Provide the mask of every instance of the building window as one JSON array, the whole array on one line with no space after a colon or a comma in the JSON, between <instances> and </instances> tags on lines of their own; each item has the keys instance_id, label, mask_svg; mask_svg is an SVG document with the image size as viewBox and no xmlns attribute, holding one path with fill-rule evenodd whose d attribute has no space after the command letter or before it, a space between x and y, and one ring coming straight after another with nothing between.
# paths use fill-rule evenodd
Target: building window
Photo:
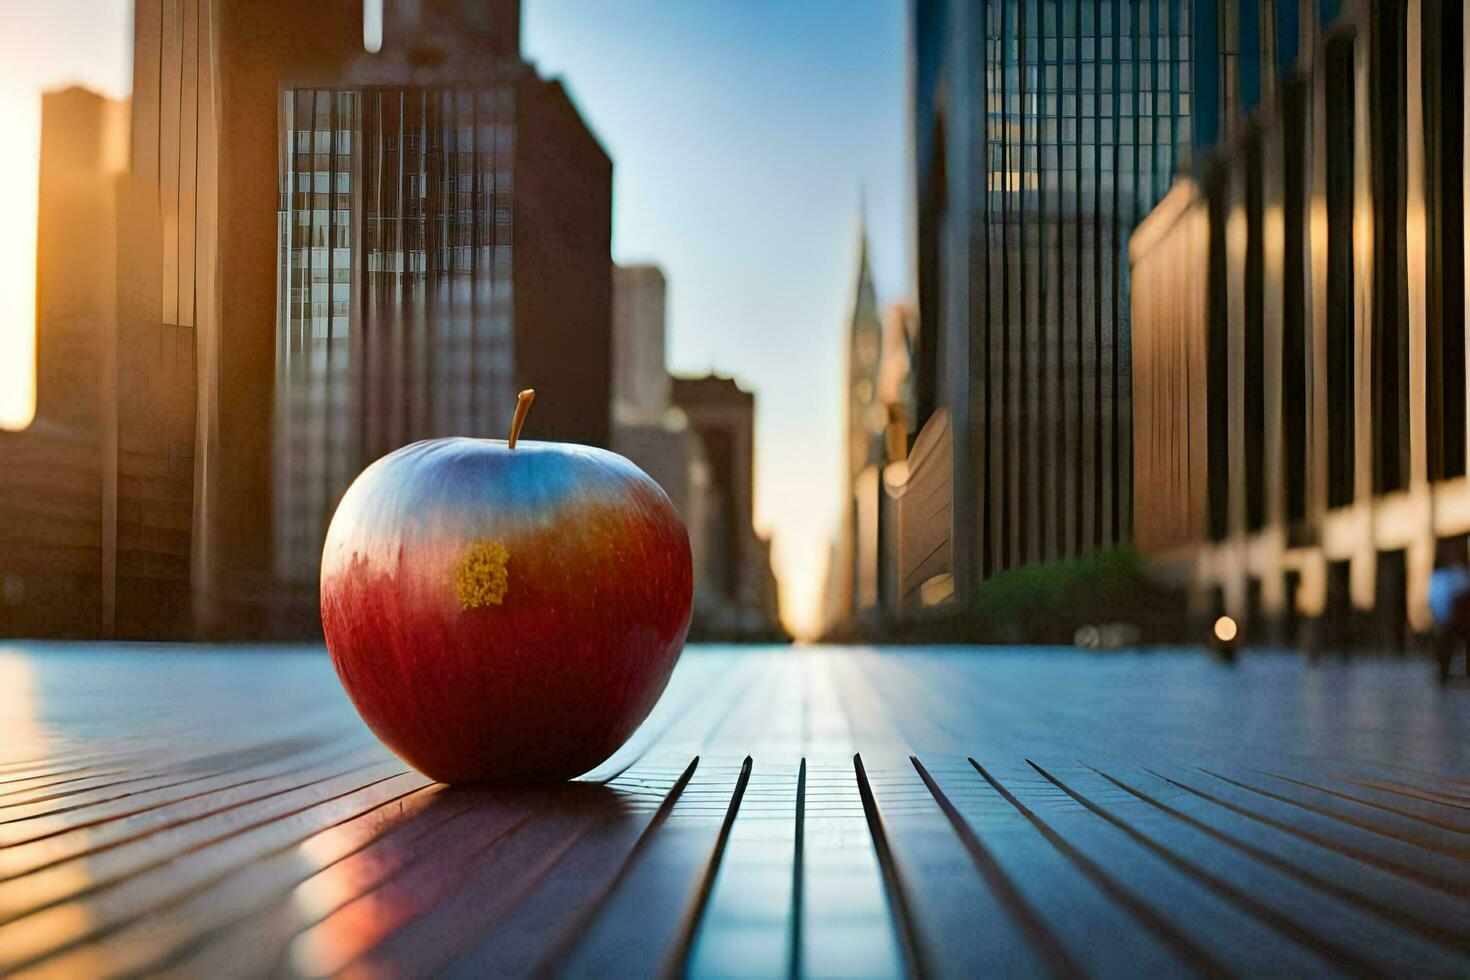
<instances>
[{"instance_id":1,"label":"building window","mask_svg":"<svg viewBox=\"0 0 1470 980\"><path fill-rule=\"evenodd\" d=\"M1328 224L1326 296L1326 346L1327 362L1328 506L1335 507L1351 503L1354 496L1354 310L1353 215L1354 204L1355 94L1353 72L1353 38L1337 36L1328 42L1325 51L1325 100L1334 110L1326 113L1325 174Z\"/></svg>"},{"instance_id":2,"label":"building window","mask_svg":"<svg viewBox=\"0 0 1470 980\"><path fill-rule=\"evenodd\" d=\"M1306 276L1306 191L1305 154L1307 134L1306 86L1299 78L1285 84L1281 97L1283 160L1283 199L1282 328L1283 332L1282 353L1283 468L1285 515L1288 523L1306 519L1308 383L1307 367Z\"/></svg>"},{"instance_id":3,"label":"building window","mask_svg":"<svg viewBox=\"0 0 1470 980\"><path fill-rule=\"evenodd\" d=\"M1264 431L1265 423L1264 356L1264 259L1262 143L1254 138L1246 153L1246 189L1247 235L1245 261L1244 306L1243 429L1245 448L1245 489L1247 529L1254 532L1265 524Z\"/></svg>"},{"instance_id":4,"label":"building window","mask_svg":"<svg viewBox=\"0 0 1470 980\"><path fill-rule=\"evenodd\" d=\"M1464 81L1463 0L1424 0L1421 37L1426 180L1428 267L1427 316L1426 443L1428 479L1437 480L1463 476L1466 471L1466 386L1464 302L1463 114Z\"/></svg>"},{"instance_id":5,"label":"building window","mask_svg":"<svg viewBox=\"0 0 1470 980\"><path fill-rule=\"evenodd\" d=\"M1374 432L1374 492L1381 493L1399 490L1406 485L1408 456L1407 391L1408 354L1405 201L1405 143L1403 138L1405 34L1406 6L1399 4L1376 4L1372 6L1374 31L1370 74L1372 98L1371 144L1374 209L1372 412Z\"/></svg>"},{"instance_id":6,"label":"building window","mask_svg":"<svg viewBox=\"0 0 1470 980\"><path fill-rule=\"evenodd\" d=\"M1209 534L1213 540L1222 540L1228 533L1228 381L1228 295L1226 246L1227 182L1223 173L1217 173L1208 181L1208 256L1206 346L1207 376L1207 475Z\"/></svg>"}]
</instances>

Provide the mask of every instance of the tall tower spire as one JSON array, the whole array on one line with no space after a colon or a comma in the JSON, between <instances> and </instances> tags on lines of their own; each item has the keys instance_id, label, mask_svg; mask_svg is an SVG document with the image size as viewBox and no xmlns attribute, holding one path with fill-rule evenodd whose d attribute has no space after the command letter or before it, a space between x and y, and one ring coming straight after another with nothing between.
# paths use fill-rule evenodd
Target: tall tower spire
<instances>
[{"instance_id":1,"label":"tall tower spire","mask_svg":"<svg viewBox=\"0 0 1470 980\"><path fill-rule=\"evenodd\" d=\"M872 272L866 225L865 193L860 184L857 214L858 257L848 328L848 419L851 474L882 458L875 454L881 445L881 410L877 403L877 385L881 354L882 326Z\"/></svg>"}]
</instances>

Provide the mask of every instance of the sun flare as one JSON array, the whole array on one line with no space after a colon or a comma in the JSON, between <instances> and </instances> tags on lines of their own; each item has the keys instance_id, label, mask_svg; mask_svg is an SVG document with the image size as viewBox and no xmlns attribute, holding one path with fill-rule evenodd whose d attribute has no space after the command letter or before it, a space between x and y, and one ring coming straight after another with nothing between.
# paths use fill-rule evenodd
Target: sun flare
<instances>
[{"instance_id":1,"label":"sun flare","mask_svg":"<svg viewBox=\"0 0 1470 980\"><path fill-rule=\"evenodd\" d=\"M6 121L7 151L0 155L0 185L12 195L6 203L7 220L0 227L0 430L20 430L30 424L35 412L36 235L41 93L77 84L114 98L126 97L131 87L131 3L127 0L52 0L44 4L25 4L20 11L7 11L7 29L0 33L0 117Z\"/></svg>"}]
</instances>

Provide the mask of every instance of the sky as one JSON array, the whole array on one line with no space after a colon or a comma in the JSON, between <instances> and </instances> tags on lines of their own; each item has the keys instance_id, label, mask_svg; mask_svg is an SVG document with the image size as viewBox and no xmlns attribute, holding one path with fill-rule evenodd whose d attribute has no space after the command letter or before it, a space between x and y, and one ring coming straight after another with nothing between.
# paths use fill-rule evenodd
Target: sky
<instances>
[{"instance_id":1,"label":"sky","mask_svg":"<svg viewBox=\"0 0 1470 980\"><path fill-rule=\"evenodd\" d=\"M668 362L675 372L729 374L757 395L756 524L774 537L774 556L787 623L802 633L816 625L828 553L842 492L844 332L856 276L859 199L864 198L877 289L885 304L910 293L905 3L884 0L526 0L523 49L544 75L560 76L614 162L614 259L623 263L651 261L663 267L669 282Z\"/></svg>"},{"instance_id":2,"label":"sky","mask_svg":"<svg viewBox=\"0 0 1470 980\"><path fill-rule=\"evenodd\" d=\"M894 0L524 0L522 49L544 75L560 77L615 164L613 258L621 263L656 262L669 282L669 362L676 373L726 373L757 394L756 524L774 538L774 556L787 623L802 633L815 626L829 545L842 493L843 334L856 273L859 200L864 200L878 293L885 303L910 293L904 7ZM77 83L117 97L129 90L131 4L126 0L0 0L0 110L9 143L0 158L0 188L36 188L40 91ZM16 195L0 232L0 428L24 426L33 405L34 192Z\"/></svg>"}]
</instances>

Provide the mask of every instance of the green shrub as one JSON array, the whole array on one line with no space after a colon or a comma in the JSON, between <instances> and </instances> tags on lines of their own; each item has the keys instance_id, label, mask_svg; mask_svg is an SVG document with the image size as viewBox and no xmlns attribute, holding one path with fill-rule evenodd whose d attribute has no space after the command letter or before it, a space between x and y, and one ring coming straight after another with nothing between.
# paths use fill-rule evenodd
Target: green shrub
<instances>
[{"instance_id":1,"label":"green shrub","mask_svg":"<svg viewBox=\"0 0 1470 980\"><path fill-rule=\"evenodd\" d=\"M969 611L982 625L992 628L1011 627L1038 638L1044 634L1065 634L1085 623L1133 621L1144 612L1155 592L1144 576L1142 561L1134 548L1119 547L1064 561L1029 565L999 573L982 583L972 595Z\"/></svg>"}]
</instances>

